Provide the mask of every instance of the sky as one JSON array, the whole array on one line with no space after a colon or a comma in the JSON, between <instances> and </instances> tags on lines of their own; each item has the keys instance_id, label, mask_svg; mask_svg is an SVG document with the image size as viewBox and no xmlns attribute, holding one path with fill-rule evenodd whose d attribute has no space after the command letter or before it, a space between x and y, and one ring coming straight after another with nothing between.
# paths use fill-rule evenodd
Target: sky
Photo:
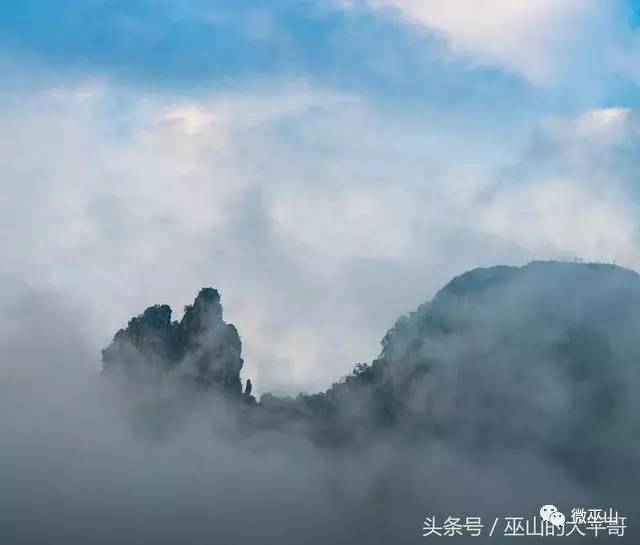
<instances>
[{"instance_id":1,"label":"sky","mask_svg":"<svg viewBox=\"0 0 640 545\"><path fill-rule=\"evenodd\" d=\"M399 317L428 300L453 276L478 266L525 263L535 259L596 260L640 269L638 164L640 92L640 4L627 0L483 0L471 4L462 0L126 0L24 0L0 5L0 244L0 306L8 310L36 297L54 298L79 317L94 360L86 363L99 369L99 351L130 318L155 302L172 304L176 319L204 285L220 290L226 319L237 326L243 341L244 377L251 377L256 392L291 393L323 389L358 363L377 357L380 339Z\"/></svg>"}]
</instances>

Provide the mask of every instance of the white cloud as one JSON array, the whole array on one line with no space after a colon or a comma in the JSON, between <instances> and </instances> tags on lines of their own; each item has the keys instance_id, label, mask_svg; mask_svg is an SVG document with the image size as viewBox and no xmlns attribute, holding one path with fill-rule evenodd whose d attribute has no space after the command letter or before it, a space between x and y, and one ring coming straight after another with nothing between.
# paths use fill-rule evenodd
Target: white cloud
<instances>
[{"instance_id":1,"label":"white cloud","mask_svg":"<svg viewBox=\"0 0 640 545\"><path fill-rule=\"evenodd\" d=\"M209 110L196 103L187 103L187 104L168 107L160 116L160 121L169 123L171 125L176 126L187 135L198 135L203 133L212 124L218 121L219 119L215 112Z\"/></svg>"},{"instance_id":2,"label":"white cloud","mask_svg":"<svg viewBox=\"0 0 640 545\"><path fill-rule=\"evenodd\" d=\"M524 76L536 84L545 85L575 76L575 64L583 64L588 56L590 71L598 71L596 66L603 54L611 61L608 50L616 39L613 21L617 7L616 2L601 2L597 0L479 0L472 2L465 0L366 0L369 6L376 8L389 7L396 9L407 20L427 27L442 35L452 50L481 64L497 66Z\"/></svg>"},{"instance_id":3,"label":"white cloud","mask_svg":"<svg viewBox=\"0 0 640 545\"><path fill-rule=\"evenodd\" d=\"M482 228L499 236L507 235L540 257L549 252L566 258L579 257L591 260L613 261L635 268L640 268L640 253L637 242L640 231L638 212L640 201L636 180L638 164L635 151L640 141L640 126L633 111L625 108L605 108L585 112L575 117L553 118L543 124L533 146L517 166L504 174L505 180L485 203L479 215Z\"/></svg>"},{"instance_id":4,"label":"white cloud","mask_svg":"<svg viewBox=\"0 0 640 545\"><path fill-rule=\"evenodd\" d=\"M617 147L610 134L632 135L633 114L624 110L592 111L573 119L553 119L544 128L545 151L532 151L519 162L498 132L489 135L466 117L463 131L446 114L423 111L420 116L390 116L365 101L299 84L250 93L215 93L198 97L148 96L117 87L75 86L11 97L0 104L2 179L0 197L4 274L14 281L42 289L53 288L87 314L81 325L93 335L96 352L131 315L156 302L169 302L178 313L204 284L221 289L227 319L238 324L245 346L246 371L259 389L318 389L349 370L354 362L375 357L379 339L398 316L422 302L454 274L476 266L576 255L640 266L634 238L637 222L623 193L600 190L624 179ZM504 186L492 187L496 167L507 162L524 165L508 172Z\"/></svg>"},{"instance_id":5,"label":"white cloud","mask_svg":"<svg viewBox=\"0 0 640 545\"><path fill-rule=\"evenodd\" d=\"M516 186L498 195L481 213L481 226L484 231L502 237L507 233L509 238L526 248L531 255L544 258L550 254L567 259L577 258L590 260L615 261L636 267L640 266L640 255L635 248L635 240L638 225L624 201L606 192L598 192L574 179L542 179L533 184L520 187Z\"/></svg>"},{"instance_id":6,"label":"white cloud","mask_svg":"<svg viewBox=\"0 0 640 545\"><path fill-rule=\"evenodd\" d=\"M0 207L7 234L19 244L6 244L5 264L12 277L28 285L53 288L82 305L96 318L85 322L99 346L134 313L155 302L169 302L178 313L203 284L220 288L228 319L236 322L243 336L248 373L260 389L282 386L284 368L288 389L321 387L350 369L354 361L375 357L379 340L398 315L416 305L458 268L455 260L445 265L437 234L453 221L447 212L480 166L447 161L452 145L442 135L456 131L429 119L419 119L413 129L379 116L362 100L297 84L254 93L214 94L185 100L177 96L144 96L117 87L72 86L51 91L26 93L0 106L0 121L7 130L0 142L0 154L5 170ZM454 170L460 184L446 188L440 180ZM422 132L419 141L403 143L417 131ZM457 137L461 146L472 129ZM422 241L415 240L424 231L431 231Z\"/></svg>"},{"instance_id":7,"label":"white cloud","mask_svg":"<svg viewBox=\"0 0 640 545\"><path fill-rule=\"evenodd\" d=\"M586 145L610 148L617 145L626 143L629 136L638 127L632 115L632 110L628 108L621 108L610 107L598 109L589 110L577 116L570 118L555 117L546 122L546 137L566 146L567 142L576 142L583 147Z\"/></svg>"}]
</instances>

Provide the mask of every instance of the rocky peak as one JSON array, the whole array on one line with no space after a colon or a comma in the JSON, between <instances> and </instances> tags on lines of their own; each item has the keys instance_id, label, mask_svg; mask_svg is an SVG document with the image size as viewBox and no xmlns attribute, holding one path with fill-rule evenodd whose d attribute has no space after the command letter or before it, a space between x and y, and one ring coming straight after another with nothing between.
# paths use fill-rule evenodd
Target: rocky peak
<instances>
[{"instance_id":1,"label":"rocky peak","mask_svg":"<svg viewBox=\"0 0 640 545\"><path fill-rule=\"evenodd\" d=\"M202 288L192 305L187 305L181 322L171 321L171 308L167 305L154 305L129 321L127 327L117 332L110 346L102 351L104 372L118 370L129 376L140 377L172 375L181 381L197 384L208 388L221 389L230 394L239 396L243 393L239 374L243 364L241 356L242 345L236 327L223 321L219 292L212 288Z\"/></svg>"}]
</instances>

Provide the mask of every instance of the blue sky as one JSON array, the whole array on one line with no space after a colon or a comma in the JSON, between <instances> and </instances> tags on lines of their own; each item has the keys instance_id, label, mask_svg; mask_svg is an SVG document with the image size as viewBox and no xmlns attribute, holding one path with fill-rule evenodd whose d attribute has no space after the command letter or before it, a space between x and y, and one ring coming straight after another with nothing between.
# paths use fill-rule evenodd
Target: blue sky
<instances>
[{"instance_id":1,"label":"blue sky","mask_svg":"<svg viewBox=\"0 0 640 545\"><path fill-rule=\"evenodd\" d=\"M598 62L610 63L597 52L600 44L587 27L581 37L573 40L586 48L576 52L574 43L562 44L563 50L536 53L533 57L554 56L562 68L571 54L575 72L558 77L542 93L528 85L527 72L520 67L475 56L473 51L458 55L451 52L447 35L439 29L402 17L402 11L393 5L369 9L363 3L361 8L342 9L340 2L294 1L267 2L189 1L57 1L27 0L0 8L0 32L5 57L30 62L69 76L92 74L135 85L152 86L187 92L231 87L276 78L300 78L385 99L431 100L450 107L480 102L498 109L499 103L536 104L560 101L575 77L595 79L602 75ZM606 31L623 33L633 25L632 10L612 1L606 15L629 13L629 22L596 21L610 26ZM617 73L610 84L617 88L629 82ZM587 75L579 72L585 56L589 57ZM572 25L575 13L569 13L566 20L552 23ZM530 49L532 40L523 39L517 46ZM625 38L615 38L622 44Z\"/></svg>"},{"instance_id":2,"label":"blue sky","mask_svg":"<svg viewBox=\"0 0 640 545\"><path fill-rule=\"evenodd\" d=\"M638 6L631 1L561 0L487 0L481 9L461 0L196 1L25 0L0 6L1 123L5 130L0 142L1 211L5 250L5 297L13 299L30 290L51 292L85 315L86 339L97 348L132 315L153 302L169 302L178 310L205 284L220 288L227 317L238 325L244 341L247 370L261 390L316 389L376 354L378 341L397 316L426 300L453 275L472 267L545 258L612 260L638 269L637 170L639 74Z\"/></svg>"}]
</instances>

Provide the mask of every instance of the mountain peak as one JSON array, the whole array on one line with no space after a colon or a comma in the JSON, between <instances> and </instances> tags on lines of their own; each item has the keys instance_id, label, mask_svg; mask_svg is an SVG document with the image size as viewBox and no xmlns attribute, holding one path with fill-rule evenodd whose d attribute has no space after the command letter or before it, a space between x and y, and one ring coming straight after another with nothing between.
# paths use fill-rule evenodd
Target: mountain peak
<instances>
[{"instance_id":1,"label":"mountain peak","mask_svg":"<svg viewBox=\"0 0 640 545\"><path fill-rule=\"evenodd\" d=\"M243 364L241 341L235 326L223 322L219 291L208 287L200 290L193 304L186 306L181 322L171 322L171 308L167 305L156 305L149 307L140 315L130 320L127 327L118 331L109 347L103 350L103 370L107 373L117 370L120 374L144 380L170 374L181 381L220 390L235 396L243 393L239 374Z\"/></svg>"}]
</instances>

